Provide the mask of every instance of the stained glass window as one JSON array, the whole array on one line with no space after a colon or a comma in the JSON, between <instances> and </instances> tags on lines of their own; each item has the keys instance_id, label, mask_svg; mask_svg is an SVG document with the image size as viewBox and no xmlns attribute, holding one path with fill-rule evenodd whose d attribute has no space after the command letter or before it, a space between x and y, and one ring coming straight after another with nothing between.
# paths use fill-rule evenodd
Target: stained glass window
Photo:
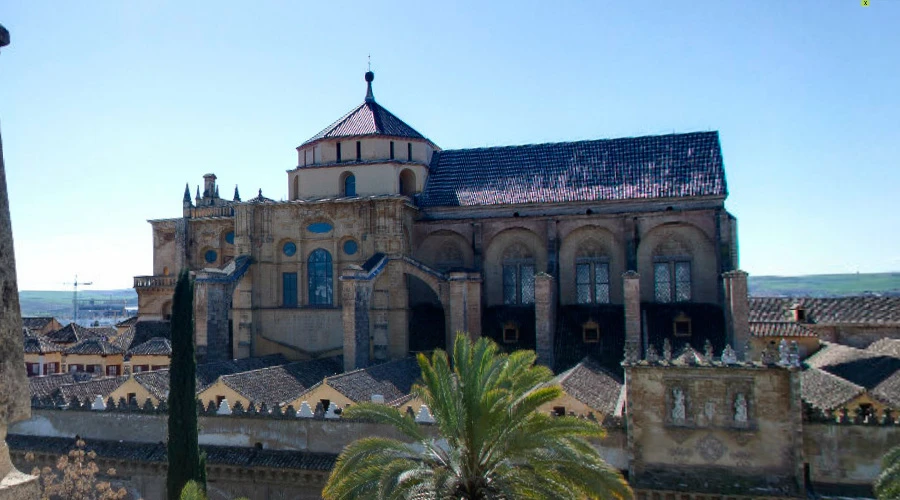
<instances>
[{"instance_id":1,"label":"stained glass window","mask_svg":"<svg viewBox=\"0 0 900 500\"><path fill-rule=\"evenodd\" d=\"M592 302L591 293L591 264L586 263L576 265L576 280L577 302L580 304L588 304Z\"/></svg>"},{"instance_id":2,"label":"stained glass window","mask_svg":"<svg viewBox=\"0 0 900 500\"><path fill-rule=\"evenodd\" d=\"M507 264L503 266L503 294L504 304L511 305L515 305L534 304L535 279L535 268L533 264Z\"/></svg>"},{"instance_id":3,"label":"stained glass window","mask_svg":"<svg viewBox=\"0 0 900 500\"><path fill-rule=\"evenodd\" d=\"M605 262L584 262L576 264L576 282L577 302L580 304L603 303L609 303L609 265Z\"/></svg>"},{"instance_id":4,"label":"stained glass window","mask_svg":"<svg viewBox=\"0 0 900 500\"><path fill-rule=\"evenodd\" d=\"M655 295L656 301L666 303L671 301L671 277L669 263L667 262L659 262L654 264L654 277Z\"/></svg>"},{"instance_id":5,"label":"stained glass window","mask_svg":"<svg viewBox=\"0 0 900 500\"><path fill-rule=\"evenodd\" d=\"M317 249L311 253L308 259L308 279L309 305L333 305L332 259L330 253L323 249Z\"/></svg>"},{"instance_id":6,"label":"stained glass window","mask_svg":"<svg viewBox=\"0 0 900 500\"><path fill-rule=\"evenodd\" d=\"M675 270L675 301L682 302L691 300L691 266L690 262L683 261L681 262L675 262L674 268Z\"/></svg>"}]
</instances>

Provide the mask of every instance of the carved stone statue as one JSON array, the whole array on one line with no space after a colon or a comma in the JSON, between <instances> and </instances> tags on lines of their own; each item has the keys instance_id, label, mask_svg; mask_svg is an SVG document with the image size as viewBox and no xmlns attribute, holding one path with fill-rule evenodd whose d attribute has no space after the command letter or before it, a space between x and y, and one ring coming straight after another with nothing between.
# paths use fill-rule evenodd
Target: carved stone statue
<instances>
[{"instance_id":1,"label":"carved stone statue","mask_svg":"<svg viewBox=\"0 0 900 500\"><path fill-rule=\"evenodd\" d=\"M778 346L779 358L779 364L782 366L790 366L790 358L787 341L783 337Z\"/></svg>"},{"instance_id":2,"label":"carved stone statue","mask_svg":"<svg viewBox=\"0 0 900 500\"><path fill-rule=\"evenodd\" d=\"M737 364L737 357L736 353L729 343L723 351L721 358L722 363L727 364Z\"/></svg>"},{"instance_id":3,"label":"carved stone statue","mask_svg":"<svg viewBox=\"0 0 900 500\"><path fill-rule=\"evenodd\" d=\"M0 138L0 500L36 499L38 495L36 478L18 472L12 465L5 440L8 424L30 418L30 403L29 388L25 372L22 333L22 323L19 305L13 244L4 164L2 150L2 138ZM0 24L0 47L9 44L9 32Z\"/></svg>"},{"instance_id":4,"label":"carved stone statue","mask_svg":"<svg viewBox=\"0 0 900 500\"><path fill-rule=\"evenodd\" d=\"M743 393L738 393L735 398L735 404L734 402L735 412L734 419L736 423L742 424L746 424L748 421L748 415L747 402L745 397Z\"/></svg>"},{"instance_id":5,"label":"carved stone statue","mask_svg":"<svg viewBox=\"0 0 900 500\"><path fill-rule=\"evenodd\" d=\"M684 422L686 413L685 404L685 396L683 390L677 387L673 389L673 402L674 402L671 414L673 421L678 422Z\"/></svg>"}]
</instances>

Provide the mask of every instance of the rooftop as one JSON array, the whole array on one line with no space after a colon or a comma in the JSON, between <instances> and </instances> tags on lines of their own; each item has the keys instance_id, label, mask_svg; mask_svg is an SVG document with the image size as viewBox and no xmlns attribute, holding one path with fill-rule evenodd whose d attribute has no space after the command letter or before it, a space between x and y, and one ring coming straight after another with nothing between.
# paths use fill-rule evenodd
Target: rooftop
<instances>
[{"instance_id":1,"label":"rooftop","mask_svg":"<svg viewBox=\"0 0 900 500\"><path fill-rule=\"evenodd\" d=\"M348 372L330 377L325 379L326 383L352 401L357 402L371 401L372 395L381 395L386 403L391 403L402 399L410 394L413 385L421 376L421 371L416 359L411 357Z\"/></svg>"},{"instance_id":2,"label":"rooftop","mask_svg":"<svg viewBox=\"0 0 900 500\"><path fill-rule=\"evenodd\" d=\"M297 398L326 377L341 372L343 365L342 358L338 357L292 363L284 365L227 375L221 378L223 383L243 396L258 405L264 402L270 406L277 404L285 404Z\"/></svg>"},{"instance_id":3,"label":"rooftop","mask_svg":"<svg viewBox=\"0 0 900 500\"><path fill-rule=\"evenodd\" d=\"M366 78L368 85L368 92L364 102L303 143L300 147L304 147L322 140L347 137L376 136L382 136L417 139L425 139L424 136L376 102L372 90L371 82L374 78L374 73L368 71Z\"/></svg>"},{"instance_id":4,"label":"rooftop","mask_svg":"<svg viewBox=\"0 0 900 500\"><path fill-rule=\"evenodd\" d=\"M447 150L436 152L430 166L428 179L424 191L419 197L419 205L424 207L497 205L531 203L553 203L709 196L724 197L727 193L722 155L717 132L697 132L681 134L473 149Z\"/></svg>"},{"instance_id":5,"label":"rooftop","mask_svg":"<svg viewBox=\"0 0 900 500\"><path fill-rule=\"evenodd\" d=\"M823 298L799 297L795 298L775 297L751 297L749 301L750 309L749 319L751 323L761 321L774 322L793 321L792 307L798 306L804 309L807 323L818 324L900 324L900 297L856 296L850 297Z\"/></svg>"}]
</instances>

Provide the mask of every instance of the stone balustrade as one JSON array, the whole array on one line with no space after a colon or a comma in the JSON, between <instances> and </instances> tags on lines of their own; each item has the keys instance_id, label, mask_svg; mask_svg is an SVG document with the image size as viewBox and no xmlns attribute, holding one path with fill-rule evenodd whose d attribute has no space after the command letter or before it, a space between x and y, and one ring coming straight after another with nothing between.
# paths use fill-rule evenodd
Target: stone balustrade
<instances>
[{"instance_id":1,"label":"stone balustrade","mask_svg":"<svg viewBox=\"0 0 900 500\"><path fill-rule=\"evenodd\" d=\"M168 287L174 288L177 280L177 276L136 276L134 279L134 288Z\"/></svg>"}]
</instances>

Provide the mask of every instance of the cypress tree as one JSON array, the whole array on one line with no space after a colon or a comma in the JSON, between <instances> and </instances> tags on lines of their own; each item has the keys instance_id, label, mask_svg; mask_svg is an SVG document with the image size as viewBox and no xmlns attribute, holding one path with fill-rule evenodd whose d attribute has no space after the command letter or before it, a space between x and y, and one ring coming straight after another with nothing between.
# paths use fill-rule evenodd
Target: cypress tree
<instances>
[{"instance_id":1,"label":"cypress tree","mask_svg":"<svg viewBox=\"0 0 900 500\"><path fill-rule=\"evenodd\" d=\"M187 269L182 269L176 285L172 304L171 331L172 353L170 371L170 387L168 401L168 462L167 485L168 499L179 500L182 489L191 480L201 482L201 486L205 489L205 471L201 471L202 465L198 442L198 417L196 401L196 363L194 350L193 284Z\"/></svg>"}]
</instances>

